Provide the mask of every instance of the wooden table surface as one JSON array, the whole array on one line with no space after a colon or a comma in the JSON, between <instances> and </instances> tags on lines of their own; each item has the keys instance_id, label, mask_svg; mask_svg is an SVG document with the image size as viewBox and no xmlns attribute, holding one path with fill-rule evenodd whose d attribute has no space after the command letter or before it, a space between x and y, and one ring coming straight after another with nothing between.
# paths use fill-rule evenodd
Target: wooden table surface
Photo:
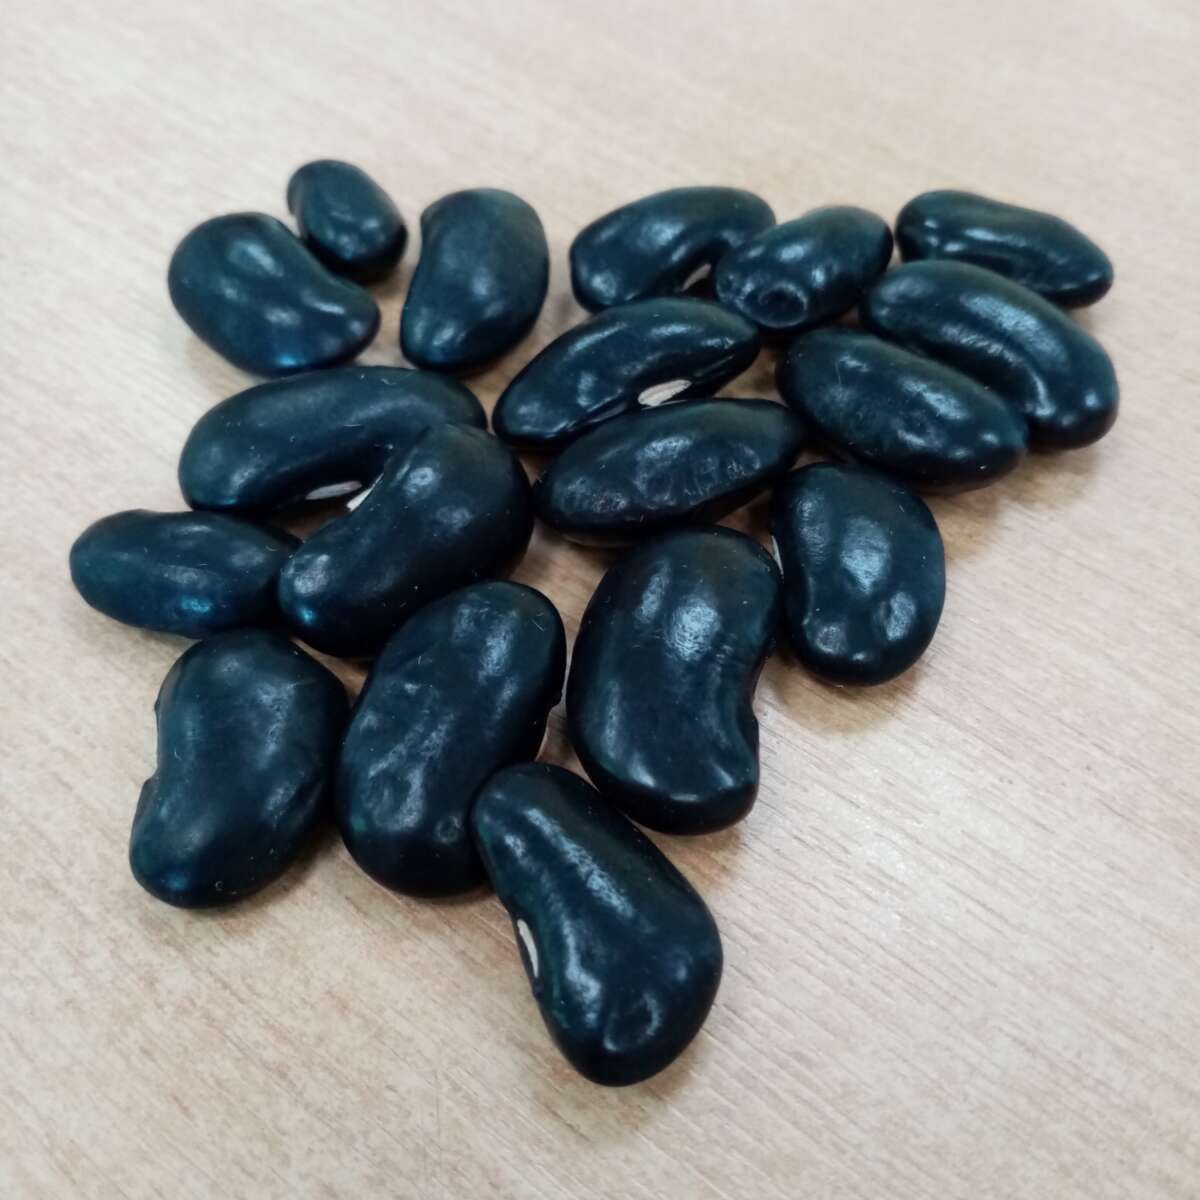
<instances>
[{"instance_id":1,"label":"wooden table surface","mask_svg":"<svg viewBox=\"0 0 1200 1200\"><path fill-rule=\"evenodd\" d=\"M160 4L58 0L6 8L0 33L3 481L0 666L0 1195L6 1197L557 1197L1172 1198L1200 1196L1200 522L1198 18L1195 0L871 4L410 2ZM784 218L825 202L854 202L889 215L918 190L959 185L1066 214L1103 243L1118 266L1115 292L1079 318L1113 353L1123 385L1123 413L1111 437L1091 450L1033 461L991 490L932 502L949 550L949 596L939 635L920 667L895 684L859 693L828 689L775 659L758 688L763 780L757 810L738 828L706 839L658 839L708 899L724 934L727 970L712 1016L691 1050L654 1081L606 1091L577 1078L548 1042L495 899L420 904L374 886L331 836L279 885L231 912L195 916L152 902L126 869L127 833L141 780L154 769L153 697L184 642L120 627L85 607L68 584L66 549L85 524L116 508L181 508L174 472L182 438L205 408L249 382L191 337L166 300L165 268L175 241L200 218L246 207L284 215L283 187L294 166L320 155L352 159L385 184L413 225L425 204L463 185L511 187L539 208L552 243L552 292L533 338L474 383L487 405L537 346L581 317L567 289L566 248L578 227L615 204L669 185L719 181L758 190ZM540 530L518 577L547 591L573 634L604 561ZM414 251L382 290L384 330L365 360L398 363L397 318ZM772 394L767 356L735 392ZM571 762L557 712L547 756Z\"/></svg>"}]
</instances>

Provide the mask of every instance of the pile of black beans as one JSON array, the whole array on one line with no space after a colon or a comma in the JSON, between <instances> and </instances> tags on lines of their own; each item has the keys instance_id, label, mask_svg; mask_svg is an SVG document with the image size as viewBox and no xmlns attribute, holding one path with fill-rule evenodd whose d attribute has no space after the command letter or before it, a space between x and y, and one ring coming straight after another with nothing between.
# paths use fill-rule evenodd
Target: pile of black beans
<instances>
[{"instance_id":1,"label":"pile of black beans","mask_svg":"<svg viewBox=\"0 0 1200 1200\"><path fill-rule=\"evenodd\" d=\"M491 419L457 377L504 355L531 330L548 292L549 250L537 212L512 193L482 188L445 196L421 215L422 248L399 323L401 351L418 369L347 365L378 332L380 310L364 286L391 273L405 250L406 224L388 196L356 166L323 160L298 169L286 191L299 233L258 212L217 217L189 232L171 258L168 290L179 314L218 354L267 381L216 404L191 430L178 469L187 512L125 511L94 523L71 548L71 577L88 604L128 624L198 639L171 668L157 698L158 768L140 792L129 846L133 876L156 898L189 908L246 898L284 873L330 810L353 860L387 888L432 898L492 885L511 916L524 969L553 1039L578 1071L604 1085L638 1082L668 1065L700 1030L723 970L719 931L701 897L635 824L680 835L720 830L748 814L760 779L753 689L781 623L802 665L833 684L878 684L910 668L932 639L943 607L946 574L940 530L918 493L985 486L1016 468L1028 449L1060 450L1095 442L1115 421L1118 388L1108 355L1061 308L1099 300L1113 281L1108 258L1074 227L1045 214L953 190L918 195L900 213L895 230L903 265L890 269L894 234L880 217L855 207L823 207L781 224L757 195L727 187L686 187L648 196L593 221L570 246L571 287L590 316L535 355L501 394ZM536 517L577 542L632 548L609 567L583 615L568 674L564 625L548 597L503 578L524 555ZM782 400L712 398L754 362L764 343L776 349ZM535 758L565 681L568 735L591 782ZM713 523L770 488L774 558L749 536ZM292 639L326 654L373 661L352 709L340 681ZM280 527L281 519L323 505L337 513L302 542ZM548 456L533 488L512 448ZM831 457L793 471L805 448Z\"/></svg>"}]
</instances>

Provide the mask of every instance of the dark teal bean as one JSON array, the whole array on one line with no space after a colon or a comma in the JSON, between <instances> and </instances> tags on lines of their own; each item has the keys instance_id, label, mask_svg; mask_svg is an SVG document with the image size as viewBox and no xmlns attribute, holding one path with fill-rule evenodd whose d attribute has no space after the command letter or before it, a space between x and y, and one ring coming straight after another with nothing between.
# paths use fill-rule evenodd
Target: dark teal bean
<instances>
[{"instance_id":1,"label":"dark teal bean","mask_svg":"<svg viewBox=\"0 0 1200 1200\"><path fill-rule=\"evenodd\" d=\"M392 272L401 259L407 240L407 229L399 211L387 193L361 169L349 163L333 160L315 160L297 169L287 185L287 207L295 218L303 243L329 270L363 284L378 281Z\"/></svg>"},{"instance_id":2,"label":"dark teal bean","mask_svg":"<svg viewBox=\"0 0 1200 1200\"><path fill-rule=\"evenodd\" d=\"M713 522L742 505L791 468L803 445L802 424L783 406L766 400L715 399L695 401L632 413L603 423L583 435L547 466L533 490L535 509L542 520L575 540L594 544L615 545L644 539L675 525Z\"/></svg>"},{"instance_id":3,"label":"dark teal bean","mask_svg":"<svg viewBox=\"0 0 1200 1200\"><path fill-rule=\"evenodd\" d=\"M619 415L674 400L713 393L752 364L759 350L759 336L752 325L717 305L693 299L673 298L646 301L609 309L569 330L547 346L515 377L499 399L493 413L493 426L499 436L514 444L539 449L560 448L590 426Z\"/></svg>"},{"instance_id":4,"label":"dark teal bean","mask_svg":"<svg viewBox=\"0 0 1200 1200\"><path fill-rule=\"evenodd\" d=\"M758 729L752 706L754 689L780 613L781 581L776 565L755 541L727 528L675 531L637 547L608 570L587 607L575 642L567 690L567 710L572 743L586 771L605 797L642 825L672 833L705 833L739 821L753 805L758 785Z\"/></svg>"},{"instance_id":5,"label":"dark teal bean","mask_svg":"<svg viewBox=\"0 0 1200 1200\"><path fill-rule=\"evenodd\" d=\"M779 392L803 419L807 428L834 452L880 470L916 488L931 491L960 491L987 485L1015 468L1027 452L1027 429L1023 418L998 395L955 370L870 335L843 326L814 331L793 341L776 374Z\"/></svg>"},{"instance_id":6,"label":"dark teal bean","mask_svg":"<svg viewBox=\"0 0 1200 1200\"><path fill-rule=\"evenodd\" d=\"M815 209L802 217L768 229L722 258L713 272L717 300L770 334L791 335L834 320L853 308L866 288L886 269L892 253L892 235L885 221L871 212L847 205Z\"/></svg>"},{"instance_id":7,"label":"dark teal bean","mask_svg":"<svg viewBox=\"0 0 1200 1200\"><path fill-rule=\"evenodd\" d=\"M169 294L178 313L198 337L233 364L255 375L276 376L333 365L355 357L372 339L379 328L379 309L370 295L361 288L328 272L284 225L272 217L257 213L241 213L209 219L187 234L173 253L168 273Z\"/></svg>"},{"instance_id":8,"label":"dark teal bean","mask_svg":"<svg viewBox=\"0 0 1200 1200\"><path fill-rule=\"evenodd\" d=\"M278 622L275 585L280 571L299 542L289 534L260 527L234 517L214 513L130 511L109 515L86 528L70 549L70 569L73 582L84 600L102 613L126 624L196 639L240 626Z\"/></svg>"},{"instance_id":9,"label":"dark teal bean","mask_svg":"<svg viewBox=\"0 0 1200 1200\"><path fill-rule=\"evenodd\" d=\"M819 462L790 474L776 489L771 527L783 571L786 613L793 646L800 661L814 673L836 684L878 684L893 678L912 666L930 643L942 613L945 591L944 551L938 527L925 503L900 483L864 468Z\"/></svg>"},{"instance_id":10,"label":"dark teal bean","mask_svg":"<svg viewBox=\"0 0 1200 1200\"><path fill-rule=\"evenodd\" d=\"M897 218L896 237L903 260L952 259L992 270L1059 304L1070 307L1092 304L1108 292L1113 282L1113 265L1101 249L1073 225L1048 213L990 199L966 191L942 190L923 193L907 203Z\"/></svg>"},{"instance_id":11,"label":"dark teal bean","mask_svg":"<svg viewBox=\"0 0 1200 1200\"><path fill-rule=\"evenodd\" d=\"M157 769L142 788L131 832L129 859L135 880L156 898L184 908L211 907L247 897L280 876L295 861L326 812L337 744L347 714L344 688L333 675L277 632L241 630L216 635L191 647L169 670L155 705L158 735Z\"/></svg>"},{"instance_id":12,"label":"dark teal bean","mask_svg":"<svg viewBox=\"0 0 1200 1200\"><path fill-rule=\"evenodd\" d=\"M514 924L521 960L549 1033L570 1064L590 1081L611 1086L631 1085L658 1073L678 1057L702 1027L718 989L724 960L717 926L701 897L655 845L578 777L553 765L527 764L502 770L481 790L470 818L488 875Z\"/></svg>"},{"instance_id":13,"label":"dark teal bean","mask_svg":"<svg viewBox=\"0 0 1200 1200\"><path fill-rule=\"evenodd\" d=\"M523 555L531 535L533 518L528 481L518 461L502 443L478 428L446 424L425 430L389 459L379 479L354 511L321 527L290 559L279 578L279 605L294 632L321 652L357 658L375 653L404 620L424 604L469 583L507 573Z\"/></svg>"},{"instance_id":14,"label":"dark teal bean","mask_svg":"<svg viewBox=\"0 0 1200 1200\"><path fill-rule=\"evenodd\" d=\"M476 397L463 385L445 376L402 368L371 366L350 366L305 374L252 387L214 406L196 423L185 444L178 468L183 495L191 507L250 513L267 512L313 500L346 496L367 486L379 475L391 451L428 427L449 422L486 428L486 416Z\"/></svg>"},{"instance_id":15,"label":"dark teal bean","mask_svg":"<svg viewBox=\"0 0 1200 1200\"><path fill-rule=\"evenodd\" d=\"M549 276L549 254L543 226L534 209L514 194L496 189L477 189L452 193L428 207L421 217L422 251L402 312L400 338L403 355L419 367L450 371L467 371L482 367L515 346L531 329L545 300Z\"/></svg>"},{"instance_id":16,"label":"dark teal bean","mask_svg":"<svg viewBox=\"0 0 1200 1200\"><path fill-rule=\"evenodd\" d=\"M590 311L681 292L695 272L713 266L724 254L775 223L774 213L766 202L751 192L729 187L704 186L676 188L652 194L618 208L588 225L575 238L570 249L571 286L579 303Z\"/></svg>"},{"instance_id":17,"label":"dark teal bean","mask_svg":"<svg viewBox=\"0 0 1200 1200\"><path fill-rule=\"evenodd\" d=\"M489 582L465 587L421 609L389 640L373 666L356 705L341 750L335 797L337 818L345 843L357 863L383 885L414 895L447 895L468 890L482 883L485 876L467 824L470 808L480 787L501 767L534 757L540 748L549 712L561 695L566 659L565 631L553 605L536 590L510 582Z\"/></svg>"},{"instance_id":18,"label":"dark teal bean","mask_svg":"<svg viewBox=\"0 0 1200 1200\"><path fill-rule=\"evenodd\" d=\"M1103 436L1115 422L1118 406L1118 385L1111 361L1100 344L1051 303L1027 289L983 268L945 260L911 263L891 271L867 292L859 313L867 329L919 353L925 353L965 373L998 393L1021 413L1028 423L1030 445L1035 449L1056 450L1088 445Z\"/></svg>"}]
</instances>

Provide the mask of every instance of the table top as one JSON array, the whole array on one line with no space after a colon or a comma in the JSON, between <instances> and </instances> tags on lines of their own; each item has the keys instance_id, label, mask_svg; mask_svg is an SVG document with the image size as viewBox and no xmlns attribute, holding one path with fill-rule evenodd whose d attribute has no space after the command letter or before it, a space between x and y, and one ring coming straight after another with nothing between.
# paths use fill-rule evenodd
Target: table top
<instances>
[{"instance_id":1,"label":"table top","mask_svg":"<svg viewBox=\"0 0 1200 1200\"><path fill-rule=\"evenodd\" d=\"M4 189L0 192L3 524L0 761L0 1193L7 1197L935 1197L1171 1197L1200 1190L1200 617L1200 402L1200 236L1195 74L1200 16L1193 0L866 4L542 4L530 0L179 5L51 0L6 11L2 57ZM713 181L755 189L785 218L826 202L853 202L891 216L915 192L955 185L1062 213L1097 239L1117 263L1115 291L1077 318L1111 350L1123 385L1122 417L1097 447L1033 461L992 489L931 502L947 543L949 586L943 625L921 665L894 684L863 692L830 689L776 658L760 680L762 793L749 820L712 838L656 838L708 900L725 938L726 974L708 1024L684 1057L648 1084L604 1091L577 1077L548 1042L519 963L509 922L492 896L422 904L369 882L332 835L280 883L238 909L198 916L157 905L132 882L125 859L139 783L154 769L153 697L184 642L120 627L85 607L68 584L66 549L86 523L117 508L182 508L174 474L182 438L205 408L248 382L190 335L166 300L165 265L179 236L203 217L244 208L286 215L282 190L294 166L323 155L359 162L391 192L410 221L444 192L471 185L507 186L536 205L552 243L551 294L533 337L472 384L488 406L532 351L582 316L567 288L566 249L577 228L614 205L666 186ZM548 592L572 634L606 560L540 530L517 577ZM397 317L416 251L379 292L385 322L365 361L398 363ZM768 355L734 391L773 395ZM547 757L572 762L556 710Z\"/></svg>"}]
</instances>

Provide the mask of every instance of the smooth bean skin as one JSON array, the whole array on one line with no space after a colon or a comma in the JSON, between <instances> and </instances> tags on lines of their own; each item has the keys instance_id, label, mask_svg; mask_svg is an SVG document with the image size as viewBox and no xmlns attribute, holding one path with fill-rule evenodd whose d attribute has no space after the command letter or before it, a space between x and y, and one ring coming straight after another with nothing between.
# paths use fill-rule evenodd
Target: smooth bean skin
<instances>
[{"instance_id":1,"label":"smooth bean skin","mask_svg":"<svg viewBox=\"0 0 1200 1200\"><path fill-rule=\"evenodd\" d=\"M998 393L1026 418L1031 448L1050 451L1080 447L1097 441L1111 428L1117 417L1119 390L1112 362L1100 344L1048 300L990 271L965 263L931 260L906 264L888 273L867 292L859 311L864 327L915 352L929 355L966 374Z\"/></svg>"},{"instance_id":2,"label":"smooth bean skin","mask_svg":"<svg viewBox=\"0 0 1200 1200\"><path fill-rule=\"evenodd\" d=\"M402 892L423 896L453 895L478 886L485 878L468 823L469 810L480 787L501 767L534 757L540 748L549 712L561 695L566 663L565 633L556 609L542 594L525 586L503 581L477 584L458 590L420 610L390 639L374 663L355 707L341 748L334 806L344 842L357 863L378 882Z\"/></svg>"},{"instance_id":3,"label":"smooth bean skin","mask_svg":"<svg viewBox=\"0 0 1200 1200\"><path fill-rule=\"evenodd\" d=\"M804 442L802 423L784 406L765 400L701 399L637 412L602 423L572 443L548 465L533 488L535 510L542 520L574 540L599 545L619 545L647 538L675 525L713 523L780 478L793 464Z\"/></svg>"},{"instance_id":4,"label":"smooth bean skin","mask_svg":"<svg viewBox=\"0 0 1200 1200\"><path fill-rule=\"evenodd\" d=\"M579 303L590 311L681 292L696 271L713 266L723 255L774 224L775 216L769 205L754 193L731 187L705 186L670 189L649 195L611 211L585 227L570 245L571 286Z\"/></svg>"},{"instance_id":5,"label":"smooth bean skin","mask_svg":"<svg viewBox=\"0 0 1200 1200\"><path fill-rule=\"evenodd\" d=\"M903 260L950 259L986 268L1030 289L1055 303L1069 308L1093 304L1110 290L1114 276L1112 263L1098 245L1071 224L1051 214L962 191L938 190L920 194L905 205L896 221L896 239Z\"/></svg>"},{"instance_id":6,"label":"smooth bean skin","mask_svg":"<svg viewBox=\"0 0 1200 1200\"><path fill-rule=\"evenodd\" d=\"M469 583L506 574L524 554L532 532L533 514L528 481L518 461L503 444L480 429L446 424L425 430L390 458L377 482L354 511L322 526L292 556L279 576L279 606L294 633L321 652L348 657L373 655L408 616L428 602Z\"/></svg>"},{"instance_id":7,"label":"smooth bean skin","mask_svg":"<svg viewBox=\"0 0 1200 1200\"><path fill-rule=\"evenodd\" d=\"M866 288L886 270L894 246L891 231L883 220L873 213L849 205L819 208L761 233L721 259L714 272L715 292L719 302L758 326L765 334L790 336L834 320L853 308Z\"/></svg>"},{"instance_id":8,"label":"smooth bean skin","mask_svg":"<svg viewBox=\"0 0 1200 1200\"><path fill-rule=\"evenodd\" d=\"M563 334L535 356L509 384L493 410L493 426L498 436L515 445L546 451L561 448L588 428L610 418L669 401L711 394L752 364L761 346L754 326L713 303L687 298L666 298L609 308Z\"/></svg>"},{"instance_id":9,"label":"smooth bean skin","mask_svg":"<svg viewBox=\"0 0 1200 1200\"><path fill-rule=\"evenodd\" d=\"M179 463L179 483L186 502L194 508L244 513L265 513L301 504L314 492L345 496L371 484L394 449L432 425L451 423L486 428L486 416L478 400L465 386L445 376L403 368L375 366L347 366L303 374L251 387L221 402L204 414L190 432Z\"/></svg>"},{"instance_id":10,"label":"smooth bean skin","mask_svg":"<svg viewBox=\"0 0 1200 1200\"><path fill-rule=\"evenodd\" d=\"M837 454L884 472L910 486L924 491L955 492L985 486L1013 470L1025 456L1028 436L1024 418L997 394L951 368L859 331L840 326L811 332L794 340L776 370L779 392L817 438Z\"/></svg>"},{"instance_id":11,"label":"smooth bean skin","mask_svg":"<svg viewBox=\"0 0 1200 1200\"><path fill-rule=\"evenodd\" d=\"M573 1067L589 1080L609 1087L644 1081L674 1061L700 1030L717 993L724 958L718 928L702 898L653 843L578 776L556 766L530 763L507 768L495 775L479 794L470 818L480 852L498 897L512 919L522 963L550 1036Z\"/></svg>"},{"instance_id":12,"label":"smooth bean skin","mask_svg":"<svg viewBox=\"0 0 1200 1200\"><path fill-rule=\"evenodd\" d=\"M270 530L224 514L131 510L110 515L92 524L75 541L68 556L72 580L79 593L91 607L127 625L199 639L235 627L278 623L275 581L299 541L286 532Z\"/></svg>"},{"instance_id":13,"label":"smooth bean skin","mask_svg":"<svg viewBox=\"0 0 1200 1200\"><path fill-rule=\"evenodd\" d=\"M928 646L941 616L945 592L944 550L937 524L925 503L902 484L865 468L824 462L804 467L788 476L775 491L771 528L783 572L787 623L797 658L815 674L834 684L870 685L886 682L910 668Z\"/></svg>"},{"instance_id":14,"label":"smooth bean skin","mask_svg":"<svg viewBox=\"0 0 1200 1200\"><path fill-rule=\"evenodd\" d=\"M542 223L534 209L512 193L494 189L475 189L451 194L429 206L421 216L422 251L402 312L400 335L402 353L417 366L433 370L468 371L480 368L511 349L531 330L545 299L549 277L549 252Z\"/></svg>"},{"instance_id":15,"label":"smooth bean skin","mask_svg":"<svg viewBox=\"0 0 1200 1200\"><path fill-rule=\"evenodd\" d=\"M588 775L607 799L640 824L668 833L703 833L723 828L743 818L754 803L759 779L758 730L752 707L754 689L780 614L782 585L777 566L755 541L730 529L675 530L635 548L608 570L587 607L574 646L567 691L567 714L572 743Z\"/></svg>"},{"instance_id":16,"label":"smooth bean skin","mask_svg":"<svg viewBox=\"0 0 1200 1200\"><path fill-rule=\"evenodd\" d=\"M199 338L234 365L252 374L274 377L337 364L355 357L375 337L381 317L374 299L360 287L329 272L279 220L259 213L237 213L207 220L188 233L175 249L168 269L168 290L176 311Z\"/></svg>"},{"instance_id":17,"label":"smooth bean skin","mask_svg":"<svg viewBox=\"0 0 1200 1200\"><path fill-rule=\"evenodd\" d=\"M288 183L286 195L288 208L296 220L301 239L311 252L332 272L363 284L379 281L391 273L401 259L407 240L407 228L400 213L387 193L364 171L349 163L333 160L316 160L296 169Z\"/></svg>"},{"instance_id":18,"label":"smooth bean skin","mask_svg":"<svg viewBox=\"0 0 1200 1200\"><path fill-rule=\"evenodd\" d=\"M142 787L131 831L129 862L136 881L156 898L182 908L204 908L243 899L280 877L295 860L326 813L337 745L348 711L345 693L337 678L276 631L239 630L219 634L193 645L177 660L164 680L155 707L158 734L157 769Z\"/></svg>"}]
</instances>

